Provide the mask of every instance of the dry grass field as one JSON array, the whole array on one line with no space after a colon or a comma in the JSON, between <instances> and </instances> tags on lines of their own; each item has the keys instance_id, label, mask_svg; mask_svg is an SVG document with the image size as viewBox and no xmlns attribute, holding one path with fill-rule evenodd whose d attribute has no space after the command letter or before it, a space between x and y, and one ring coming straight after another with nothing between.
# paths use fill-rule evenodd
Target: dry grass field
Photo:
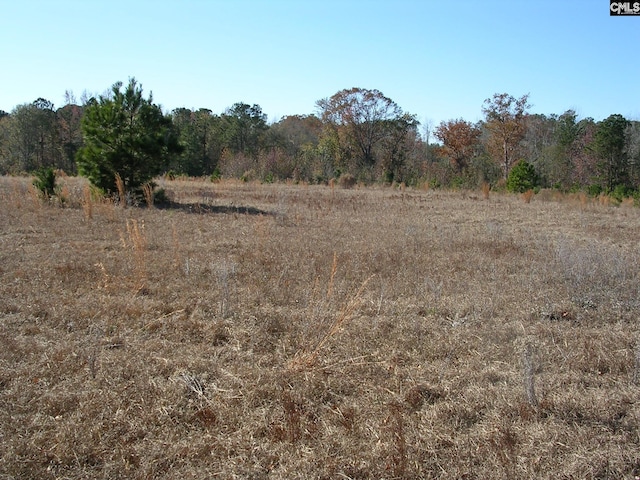
<instances>
[{"instance_id":1,"label":"dry grass field","mask_svg":"<svg viewBox=\"0 0 640 480\"><path fill-rule=\"evenodd\" d=\"M29 179L0 177L0 479L148 479L265 478L368 479L421 478L464 479L638 479L640 470L640 208L542 192L528 203L520 196L430 190L259 184L232 182L161 181L174 204L172 208L125 208L91 198L82 179L62 178L65 204L46 204L34 195Z\"/></svg>"}]
</instances>

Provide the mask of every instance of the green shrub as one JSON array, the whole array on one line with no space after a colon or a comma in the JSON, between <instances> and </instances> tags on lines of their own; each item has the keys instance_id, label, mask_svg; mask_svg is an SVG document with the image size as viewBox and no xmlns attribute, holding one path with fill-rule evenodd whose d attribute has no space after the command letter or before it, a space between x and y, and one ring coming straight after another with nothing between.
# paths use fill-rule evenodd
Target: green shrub
<instances>
[{"instance_id":1,"label":"green shrub","mask_svg":"<svg viewBox=\"0 0 640 480\"><path fill-rule=\"evenodd\" d=\"M56 175L55 171L53 167L45 167L47 168L42 168L35 173L35 179L33 180L33 184L36 188L43 196L44 198L49 199L56 194Z\"/></svg>"},{"instance_id":2,"label":"green shrub","mask_svg":"<svg viewBox=\"0 0 640 480\"><path fill-rule=\"evenodd\" d=\"M318 173L313 176L313 178L312 182L315 184L320 185L324 185L328 184L328 180L326 176L320 173Z\"/></svg>"},{"instance_id":3,"label":"green shrub","mask_svg":"<svg viewBox=\"0 0 640 480\"><path fill-rule=\"evenodd\" d=\"M169 205L171 202L169 197L168 197L165 189L162 188L157 190L153 193L154 201L153 203L160 206Z\"/></svg>"},{"instance_id":4,"label":"green shrub","mask_svg":"<svg viewBox=\"0 0 640 480\"><path fill-rule=\"evenodd\" d=\"M270 184L274 183L275 179L273 173L269 172L264 176L263 183Z\"/></svg>"},{"instance_id":5,"label":"green shrub","mask_svg":"<svg viewBox=\"0 0 640 480\"><path fill-rule=\"evenodd\" d=\"M610 196L619 202L633 195L633 190L625 185L618 185L610 192Z\"/></svg>"},{"instance_id":6,"label":"green shrub","mask_svg":"<svg viewBox=\"0 0 640 480\"><path fill-rule=\"evenodd\" d=\"M601 185L593 184L588 186L586 190L588 195L592 197L597 197L602 193L602 189Z\"/></svg>"},{"instance_id":7,"label":"green shrub","mask_svg":"<svg viewBox=\"0 0 640 480\"><path fill-rule=\"evenodd\" d=\"M508 191L516 193L523 193L529 190L534 190L538 184L538 177L533 166L524 160L520 160L511 170L507 179L506 187Z\"/></svg>"},{"instance_id":8,"label":"green shrub","mask_svg":"<svg viewBox=\"0 0 640 480\"><path fill-rule=\"evenodd\" d=\"M216 166L216 168L210 176L210 181L215 183L220 181L222 177L220 170Z\"/></svg>"},{"instance_id":9,"label":"green shrub","mask_svg":"<svg viewBox=\"0 0 640 480\"><path fill-rule=\"evenodd\" d=\"M461 176L458 175L453 177L450 183L450 188L455 189L453 190L463 189L465 186L465 179Z\"/></svg>"}]
</instances>

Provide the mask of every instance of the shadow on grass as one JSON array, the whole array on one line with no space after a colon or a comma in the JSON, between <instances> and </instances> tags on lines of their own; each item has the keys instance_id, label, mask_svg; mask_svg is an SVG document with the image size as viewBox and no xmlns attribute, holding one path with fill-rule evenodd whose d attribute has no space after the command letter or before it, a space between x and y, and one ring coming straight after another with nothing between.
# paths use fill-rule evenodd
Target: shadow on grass
<instances>
[{"instance_id":1,"label":"shadow on grass","mask_svg":"<svg viewBox=\"0 0 640 480\"><path fill-rule=\"evenodd\" d=\"M231 214L254 215L274 215L274 213L269 211L259 209L254 207L246 206L222 205L208 205L200 203L186 203L166 202L168 203L156 204L155 208L166 210L179 210L187 213L204 214Z\"/></svg>"}]
</instances>

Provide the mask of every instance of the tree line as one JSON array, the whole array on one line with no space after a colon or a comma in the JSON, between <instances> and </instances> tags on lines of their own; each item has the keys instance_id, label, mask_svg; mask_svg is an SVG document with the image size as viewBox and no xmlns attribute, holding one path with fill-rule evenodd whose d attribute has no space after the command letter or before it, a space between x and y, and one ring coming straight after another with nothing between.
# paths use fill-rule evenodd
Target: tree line
<instances>
[{"instance_id":1,"label":"tree line","mask_svg":"<svg viewBox=\"0 0 640 480\"><path fill-rule=\"evenodd\" d=\"M179 108L165 114L149 94L145 99L141 85L133 77L126 85L118 81L109 92L77 101L67 92L64 106L57 108L45 98L17 106L9 113L0 111L0 174L30 173L49 167L71 174L83 174L106 193L115 191L115 177L120 177L127 189L136 190L157 175L238 178L267 182L286 180L321 183L347 176L362 183L393 182L414 185L428 183L434 187L476 188L484 182L496 187L505 186L516 165L526 165L531 185L565 190L586 189L592 194L617 192L626 195L640 189L640 124L615 113L598 123L591 118L579 119L575 111L547 115L530 113L529 95L517 98L503 92L486 99L482 107L483 119L475 123L458 118L421 126L416 116L403 110L379 91L353 87L317 101L315 114L286 116L270 125L260 106L238 102L217 115L208 109Z\"/></svg>"}]
</instances>

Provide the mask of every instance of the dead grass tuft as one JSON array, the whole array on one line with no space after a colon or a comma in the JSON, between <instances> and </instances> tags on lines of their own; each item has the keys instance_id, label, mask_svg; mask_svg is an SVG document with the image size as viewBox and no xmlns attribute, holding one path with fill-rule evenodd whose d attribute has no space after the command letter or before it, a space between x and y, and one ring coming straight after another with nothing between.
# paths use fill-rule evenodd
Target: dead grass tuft
<instances>
[{"instance_id":1,"label":"dead grass tuft","mask_svg":"<svg viewBox=\"0 0 640 480\"><path fill-rule=\"evenodd\" d=\"M323 332L318 340L308 350L304 347L297 351L289 365L289 368L294 371L316 367L321 352L326 348L328 343L341 332L347 322L351 320L357 309L362 303L362 295L367 285L373 276L371 276L365 280L357 291L340 309L334 319L330 324L327 330ZM327 300L331 300L331 296L333 291L333 285L336 269L336 258L334 254L334 262L332 265L331 275L327 292Z\"/></svg>"},{"instance_id":2,"label":"dead grass tuft","mask_svg":"<svg viewBox=\"0 0 640 480\"><path fill-rule=\"evenodd\" d=\"M127 196L123 179L122 180L121 176L116 172L115 177L116 186L118 194L118 204L123 207L127 207Z\"/></svg>"},{"instance_id":3,"label":"dead grass tuft","mask_svg":"<svg viewBox=\"0 0 640 480\"><path fill-rule=\"evenodd\" d=\"M128 219L125 224L126 228L126 235L123 231L120 237L123 250L128 253L133 265L133 281L136 292L145 292L147 281L147 252L148 244L146 236L144 220L132 219Z\"/></svg>"},{"instance_id":4,"label":"dead grass tuft","mask_svg":"<svg viewBox=\"0 0 640 480\"><path fill-rule=\"evenodd\" d=\"M93 218L93 201L91 187L87 183L83 190L83 199L82 204L85 217L86 220L89 220Z\"/></svg>"},{"instance_id":5,"label":"dead grass tuft","mask_svg":"<svg viewBox=\"0 0 640 480\"><path fill-rule=\"evenodd\" d=\"M154 204L154 193L153 186L149 183L147 183L143 185L143 194L145 201L146 204L148 208L153 208Z\"/></svg>"},{"instance_id":6,"label":"dead grass tuft","mask_svg":"<svg viewBox=\"0 0 640 480\"><path fill-rule=\"evenodd\" d=\"M521 194L521 197L526 204L529 204L531 201L535 193L534 191L530 189L525 192Z\"/></svg>"},{"instance_id":7,"label":"dead grass tuft","mask_svg":"<svg viewBox=\"0 0 640 480\"><path fill-rule=\"evenodd\" d=\"M481 188L482 194L484 199L487 200L488 200L490 196L490 192L491 188L489 183L485 181L485 182L482 183Z\"/></svg>"}]
</instances>

